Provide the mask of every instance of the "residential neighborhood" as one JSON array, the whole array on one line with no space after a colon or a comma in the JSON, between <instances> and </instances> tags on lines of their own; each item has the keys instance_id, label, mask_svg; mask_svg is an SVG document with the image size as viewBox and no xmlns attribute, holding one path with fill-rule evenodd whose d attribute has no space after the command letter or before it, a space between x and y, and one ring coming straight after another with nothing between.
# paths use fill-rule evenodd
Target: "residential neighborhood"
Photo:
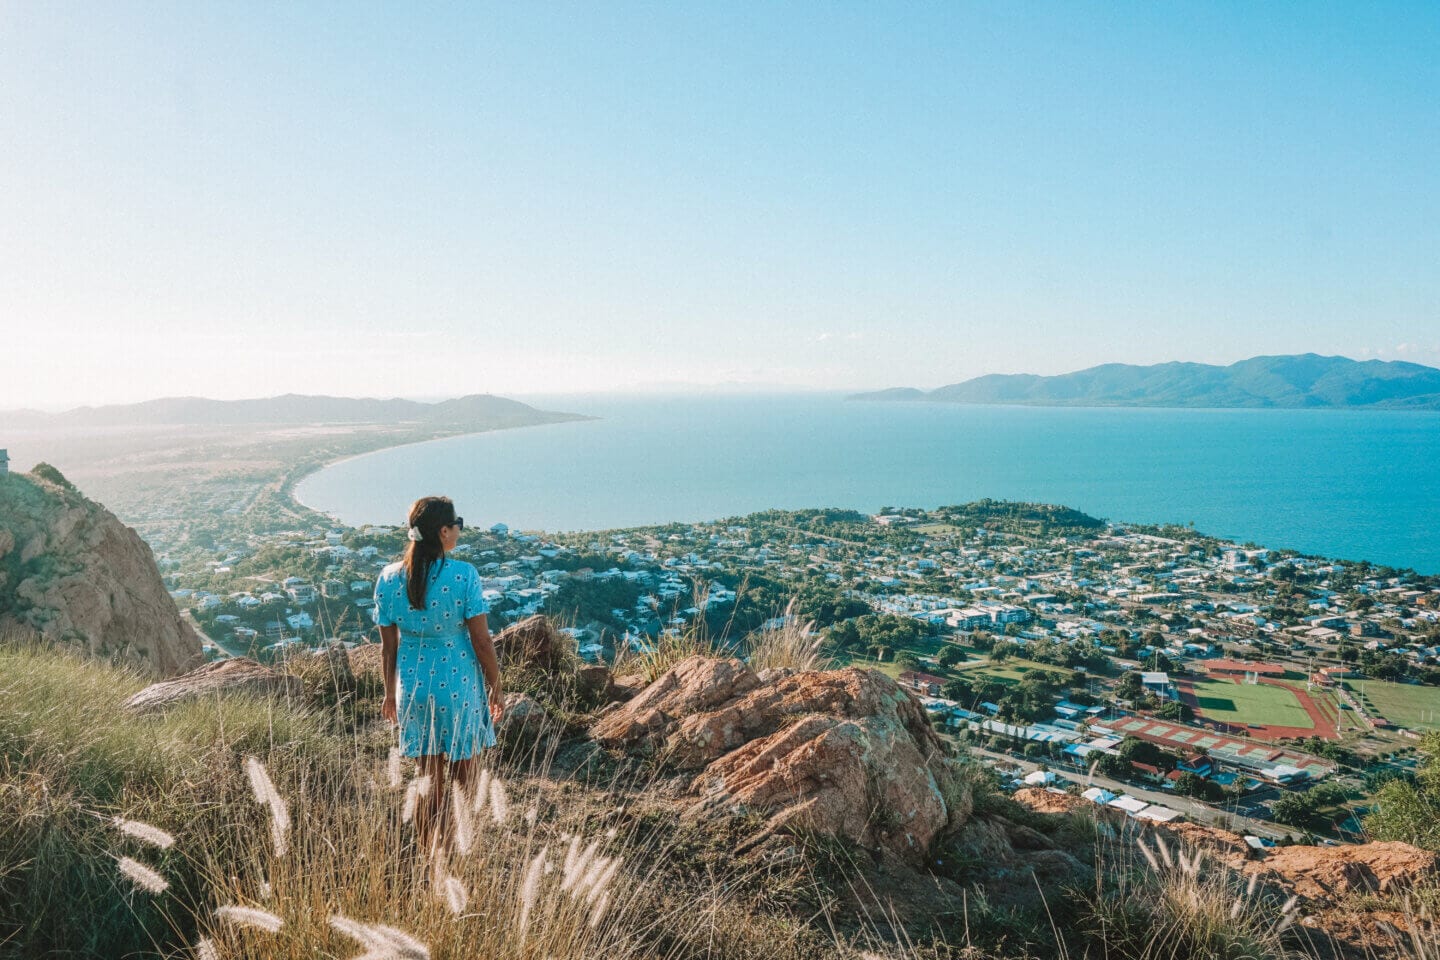
<instances>
[{"instance_id":1,"label":"residential neighborhood","mask_svg":"<svg viewBox=\"0 0 1440 960\"><path fill-rule=\"evenodd\" d=\"M1248 819L1287 818L1285 796L1313 797L1312 810L1288 817L1290 827L1342 836L1359 822L1367 777L1404 773L1419 732L1440 728L1440 582L1416 574L1221 541L1177 527L1153 528L1102 522L1063 508L986 501L958 507L863 514L843 510L774 511L715 522L560 535L516 531L503 524L466 534L453 556L480 569L493 630L540 612L561 624L583 658L607 663L650 650L664 636L700 636L741 656L753 632L789 628L816 633L833 663L883 670L920 697L938 729L957 744L1107 781L1174 793ZM375 643L371 614L375 576L403 552L402 531L373 527L259 534L161 559L174 595L204 634L210 656L287 656L333 644Z\"/></svg>"}]
</instances>

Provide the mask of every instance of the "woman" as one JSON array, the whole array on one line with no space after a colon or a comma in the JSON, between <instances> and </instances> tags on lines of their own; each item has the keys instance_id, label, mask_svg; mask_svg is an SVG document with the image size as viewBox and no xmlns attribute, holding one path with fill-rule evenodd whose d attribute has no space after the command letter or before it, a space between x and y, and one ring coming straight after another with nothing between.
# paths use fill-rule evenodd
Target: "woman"
<instances>
[{"instance_id":1,"label":"woman","mask_svg":"<svg viewBox=\"0 0 1440 960\"><path fill-rule=\"evenodd\" d=\"M466 789L472 782L476 753L495 744L494 724L503 711L499 665L489 632L479 574L471 564L446 557L457 543L464 525L449 497L425 497L417 500L409 511L409 543L402 560L383 569L375 588L375 617L381 633L384 688L382 717L400 726L403 754L417 759L420 775L429 777L430 788L416 815L422 842L429 846L448 837L448 824L443 823L450 778Z\"/></svg>"}]
</instances>

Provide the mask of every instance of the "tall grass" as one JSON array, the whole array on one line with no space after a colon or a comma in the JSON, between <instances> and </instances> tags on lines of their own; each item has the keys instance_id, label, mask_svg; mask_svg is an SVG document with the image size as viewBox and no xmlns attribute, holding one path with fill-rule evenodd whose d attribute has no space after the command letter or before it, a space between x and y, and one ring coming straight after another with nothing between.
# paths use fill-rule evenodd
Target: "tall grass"
<instances>
[{"instance_id":1,"label":"tall grass","mask_svg":"<svg viewBox=\"0 0 1440 960\"><path fill-rule=\"evenodd\" d=\"M743 879L719 857L703 868L678 816L660 804L645 808L650 772L621 765L587 767L593 787L550 773L560 732L511 764L489 753L477 784L444 795L457 839L444 851L423 850L403 808L415 770L403 761L396 783L391 736L384 728L336 723L330 710L229 697L186 705L157 716L127 716L121 703L146 682L138 676L10 640L0 649L0 957L152 955L287 958L326 956L481 956L497 958L806 957L844 949L832 936L783 915L752 912Z\"/></svg>"},{"instance_id":2,"label":"tall grass","mask_svg":"<svg viewBox=\"0 0 1440 960\"><path fill-rule=\"evenodd\" d=\"M1086 934L1104 947L1106 955L1117 960L1180 960L1196 956L1217 960L1290 960L1311 955L1297 938L1303 932L1294 925L1298 900L1270 891L1254 877L1245 878L1217 861L1209 860L1201 848L1188 849L1161 834L1133 836L1133 846L1109 845L1103 868L1097 870L1097 889L1087 902Z\"/></svg>"},{"instance_id":3,"label":"tall grass","mask_svg":"<svg viewBox=\"0 0 1440 960\"><path fill-rule=\"evenodd\" d=\"M822 654L823 635L815 632L815 621L801 622L795 611L796 602L792 599L787 605L778 627L756 631L746 638L747 662L756 672L768 669L789 669L801 671L830 669L834 661Z\"/></svg>"},{"instance_id":4,"label":"tall grass","mask_svg":"<svg viewBox=\"0 0 1440 960\"><path fill-rule=\"evenodd\" d=\"M210 958L455 957L650 960L773 960L870 955L886 958L981 957L977 949L910 945L898 920L885 913L842 921L805 856L737 858L758 824L744 817L701 823L678 816L673 789L645 764L628 765L557 729L510 756L490 751L473 785L439 790L455 839L440 850L425 849L404 807L416 784L415 766L394 756L392 735L382 726L337 716L333 698L320 707L228 697L193 703L153 716L127 716L120 706L144 678L12 640L0 648L0 958L161 956ZM1084 930L1056 929L1056 945L1080 944L1080 955L1128 960L1178 960L1190 957L1279 959L1298 955L1292 908L1193 853L1147 843L1116 849L1093 896L1054 906ZM983 770L966 791L983 800ZM867 898L881 903L890 892L877 888Z\"/></svg>"}]
</instances>

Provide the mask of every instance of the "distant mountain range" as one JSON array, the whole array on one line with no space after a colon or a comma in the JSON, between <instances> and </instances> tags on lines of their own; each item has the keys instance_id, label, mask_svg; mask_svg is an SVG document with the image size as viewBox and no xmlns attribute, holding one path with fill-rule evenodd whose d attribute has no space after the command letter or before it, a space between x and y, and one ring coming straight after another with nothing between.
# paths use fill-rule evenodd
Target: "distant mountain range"
<instances>
[{"instance_id":1,"label":"distant mountain range","mask_svg":"<svg viewBox=\"0 0 1440 960\"><path fill-rule=\"evenodd\" d=\"M184 425L195 426L240 425L280 426L323 423L388 424L408 423L447 426L483 421L487 423L542 423L557 419L585 419L574 415L550 413L510 399L483 393L432 403L398 399L359 399L290 394L271 398L227 401L191 397L169 398L124 405L78 408L55 415L31 410L0 412L0 424L10 428L51 426L116 427Z\"/></svg>"},{"instance_id":2,"label":"distant mountain range","mask_svg":"<svg viewBox=\"0 0 1440 960\"><path fill-rule=\"evenodd\" d=\"M1011 404L1057 406L1127 406L1209 408L1358 408L1412 410L1440 410L1440 369L1407 362L1352 359L1305 354L1301 355L1256 357L1226 366L1179 362L1150 365L1106 364L1063 375L986 375L926 392L912 388L897 388L853 395L848 399L876 401L923 401L980 404Z\"/></svg>"}]
</instances>

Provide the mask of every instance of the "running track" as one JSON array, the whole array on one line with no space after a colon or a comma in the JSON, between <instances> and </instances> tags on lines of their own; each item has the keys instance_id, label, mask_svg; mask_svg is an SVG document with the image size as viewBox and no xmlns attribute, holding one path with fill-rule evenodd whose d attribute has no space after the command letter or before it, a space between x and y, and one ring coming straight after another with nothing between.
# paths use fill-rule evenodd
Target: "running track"
<instances>
[{"instance_id":1,"label":"running track","mask_svg":"<svg viewBox=\"0 0 1440 960\"><path fill-rule=\"evenodd\" d=\"M1266 677L1259 677L1261 683L1284 688L1293 694L1314 725L1313 729L1285 726L1261 725L1257 728L1226 723L1205 715L1189 681L1181 679L1175 682L1182 702L1192 707L1196 715L1223 732L1232 733L1244 733L1265 739L1318 736L1325 739L1340 740L1336 726L1321 710L1307 692L1282 681ZM1217 676L1210 679L1224 679Z\"/></svg>"}]
</instances>

